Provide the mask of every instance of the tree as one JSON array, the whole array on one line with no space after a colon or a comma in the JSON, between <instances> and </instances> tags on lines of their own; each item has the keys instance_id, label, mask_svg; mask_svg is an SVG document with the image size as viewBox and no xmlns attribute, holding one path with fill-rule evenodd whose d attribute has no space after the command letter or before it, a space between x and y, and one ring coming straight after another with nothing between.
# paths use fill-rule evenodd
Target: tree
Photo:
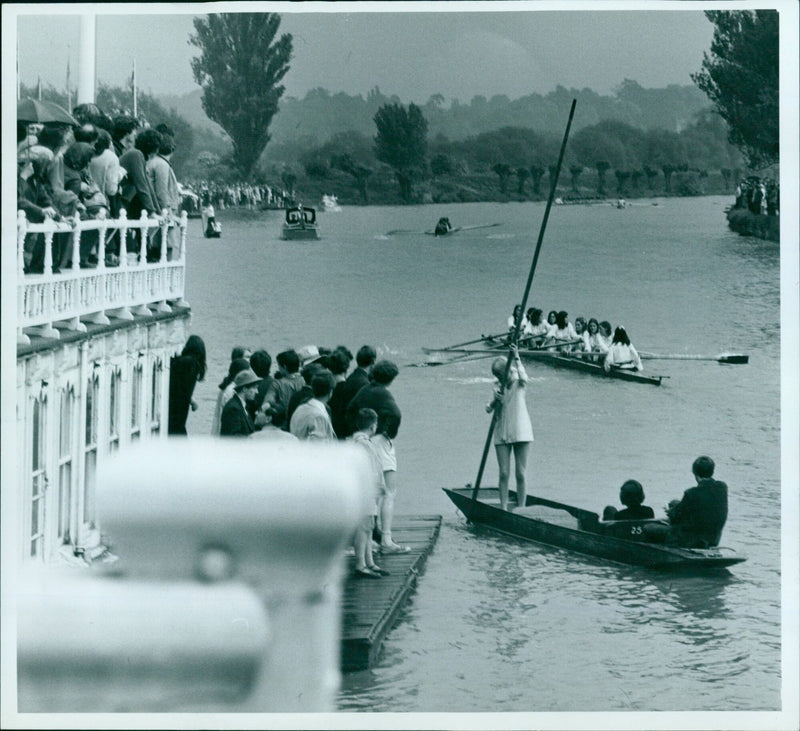
<instances>
[{"instance_id":1,"label":"tree","mask_svg":"<svg viewBox=\"0 0 800 731\"><path fill-rule=\"evenodd\" d=\"M534 194L541 195L540 188L541 180L545 172L545 168L539 163L535 163L528 168L530 170Z\"/></svg>"},{"instance_id":2,"label":"tree","mask_svg":"<svg viewBox=\"0 0 800 731\"><path fill-rule=\"evenodd\" d=\"M511 174L511 168L508 164L502 163L496 163L491 169L498 175L501 194L505 195L507 191L507 182Z\"/></svg>"},{"instance_id":3,"label":"tree","mask_svg":"<svg viewBox=\"0 0 800 731\"><path fill-rule=\"evenodd\" d=\"M516 173L518 180L518 195L523 196L525 195L525 183L528 177L530 177L530 173L528 169L524 167L519 167L516 169Z\"/></svg>"},{"instance_id":4,"label":"tree","mask_svg":"<svg viewBox=\"0 0 800 731\"><path fill-rule=\"evenodd\" d=\"M407 203L411 201L411 189L413 177L424 167L427 148L427 123L420 108L412 103L407 108L398 103L382 105L373 118L378 131L375 140L375 155L378 160L392 167L399 185L402 200Z\"/></svg>"},{"instance_id":5,"label":"tree","mask_svg":"<svg viewBox=\"0 0 800 731\"><path fill-rule=\"evenodd\" d=\"M235 164L244 178L249 178L270 138L269 126L278 109L278 102L284 91L280 82L288 71L292 50L292 35L284 34L275 42L281 19L280 15L272 13L222 13L194 19L193 23L196 33L190 37L190 43L201 49L201 55L192 59L191 65L195 81L203 87L202 106L208 117L219 124L229 135L233 144Z\"/></svg>"},{"instance_id":6,"label":"tree","mask_svg":"<svg viewBox=\"0 0 800 731\"><path fill-rule=\"evenodd\" d=\"M364 204L368 204L368 196L366 186L367 178L374 172L370 168L355 161L350 153L335 154L331 159L331 167L338 169L352 176Z\"/></svg>"},{"instance_id":7,"label":"tree","mask_svg":"<svg viewBox=\"0 0 800 731\"><path fill-rule=\"evenodd\" d=\"M601 160L596 162L595 165L598 175L598 195L605 195L604 181L606 172L610 169L611 165L608 161Z\"/></svg>"},{"instance_id":8,"label":"tree","mask_svg":"<svg viewBox=\"0 0 800 731\"><path fill-rule=\"evenodd\" d=\"M443 153L440 153L433 156L430 162L431 172L433 176L439 176L452 173L452 162L449 156Z\"/></svg>"},{"instance_id":9,"label":"tree","mask_svg":"<svg viewBox=\"0 0 800 731\"><path fill-rule=\"evenodd\" d=\"M619 194L622 195L624 192L626 182L630 179L631 175L631 171L616 170L615 175L617 179L617 189Z\"/></svg>"},{"instance_id":10,"label":"tree","mask_svg":"<svg viewBox=\"0 0 800 731\"><path fill-rule=\"evenodd\" d=\"M774 10L706 11L705 15L715 26L710 53L704 53L703 71L692 75L692 79L714 104L717 111L728 123L730 142L742 150L752 168L766 167L779 161L779 27L778 12Z\"/></svg>"},{"instance_id":11,"label":"tree","mask_svg":"<svg viewBox=\"0 0 800 731\"><path fill-rule=\"evenodd\" d=\"M580 164L575 164L570 166L571 181L572 191L577 194L578 192L578 188L579 178L585 168Z\"/></svg>"}]
</instances>

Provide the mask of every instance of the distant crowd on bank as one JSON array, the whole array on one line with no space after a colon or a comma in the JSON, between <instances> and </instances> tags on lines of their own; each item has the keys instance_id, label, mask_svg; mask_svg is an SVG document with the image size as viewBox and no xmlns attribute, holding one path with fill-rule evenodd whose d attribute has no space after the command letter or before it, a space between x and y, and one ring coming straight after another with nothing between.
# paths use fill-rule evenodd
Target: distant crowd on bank
<instances>
[{"instance_id":1,"label":"distant crowd on bank","mask_svg":"<svg viewBox=\"0 0 800 731\"><path fill-rule=\"evenodd\" d=\"M265 349L251 350L240 345L232 349L228 371L219 384L211 431L214 436L253 439L303 441L320 443L350 440L365 450L373 467L375 506L365 518L355 542L356 570L359 578L378 578L386 574L372 560L373 536L382 552L406 552L408 548L397 544L392 537L392 522L396 489L397 460L394 442L401 424L401 412L389 388L400 371L392 361L377 359L376 349L369 345L362 346L355 355L343 344L331 349L310 345L282 351L275 357L276 371L272 369L273 359ZM180 355L173 358L170 365L169 409L169 434L187 435L186 423L189 412L197 408L193 395L196 382L204 380L206 371L205 344L199 336L192 335Z\"/></svg>"},{"instance_id":2,"label":"distant crowd on bank","mask_svg":"<svg viewBox=\"0 0 800 731\"><path fill-rule=\"evenodd\" d=\"M204 180L188 182L184 188L198 197L198 204L204 207L212 206L220 211L229 208L245 208L251 210L259 210L265 208L289 208L293 203L292 195L288 191L271 186L265 183L248 183L242 182L226 183Z\"/></svg>"},{"instance_id":3,"label":"distant crowd on bank","mask_svg":"<svg viewBox=\"0 0 800 731\"><path fill-rule=\"evenodd\" d=\"M163 215L175 220L179 217L181 200L178 183L170 161L179 141L171 127L162 123L153 127L132 116L120 114L113 119L93 104L81 104L71 112L78 125L59 123L29 124L21 121L17 125L17 154L18 160L17 205L31 222L40 223L49 218L58 221L75 218L88 219L118 218L123 209L129 219L139 219L143 212L153 220ZM116 266L121 255L140 253L141 231L129 229L126 242L121 242L118 230L110 231L105 244L106 266ZM26 273L42 273L44 260L44 234L32 234L25 237L24 264ZM54 273L73 265L72 233L58 233L53 238L53 269ZM84 231L80 239L80 267L95 267L100 249L98 231ZM146 244L147 258L152 261L160 260L161 240L158 228L149 231ZM172 225L168 230L167 259L179 258L180 230Z\"/></svg>"},{"instance_id":4,"label":"distant crowd on bank","mask_svg":"<svg viewBox=\"0 0 800 731\"><path fill-rule=\"evenodd\" d=\"M736 190L735 209L745 209L754 214L761 215L775 216L779 215L780 205L780 183L772 178L763 179L757 176L750 176L739 183Z\"/></svg>"}]
</instances>

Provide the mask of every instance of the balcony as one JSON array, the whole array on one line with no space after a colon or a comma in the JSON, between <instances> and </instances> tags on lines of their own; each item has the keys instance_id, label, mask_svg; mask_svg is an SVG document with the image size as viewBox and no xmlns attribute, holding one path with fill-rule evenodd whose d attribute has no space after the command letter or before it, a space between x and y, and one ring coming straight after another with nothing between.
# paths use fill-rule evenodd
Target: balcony
<instances>
[{"instance_id":1,"label":"balcony","mask_svg":"<svg viewBox=\"0 0 800 731\"><path fill-rule=\"evenodd\" d=\"M59 339L61 329L86 331L86 323L109 324L109 317L131 321L136 315L148 315L153 311L170 312L169 301L184 306L187 215L183 212L180 219L174 219L166 211L158 218L148 218L144 212L139 220L128 220L123 213L119 219L80 220L77 216L65 223L47 219L42 223L29 223L23 211L18 211L17 242L18 246L17 271L17 343L28 344L31 336ZM44 264L42 273L25 273L25 244L27 236L41 233L44 238ZM72 254L70 268L54 271L53 238L56 233L68 233ZM98 231L97 265L87 268L80 267L80 240L83 232ZM114 241L124 241L118 261L107 262L107 247ZM159 259L147 261L147 241L159 247ZM168 239L177 237L170 230L179 229L178 244L168 260ZM135 230L140 230L138 251L129 251Z\"/></svg>"}]
</instances>

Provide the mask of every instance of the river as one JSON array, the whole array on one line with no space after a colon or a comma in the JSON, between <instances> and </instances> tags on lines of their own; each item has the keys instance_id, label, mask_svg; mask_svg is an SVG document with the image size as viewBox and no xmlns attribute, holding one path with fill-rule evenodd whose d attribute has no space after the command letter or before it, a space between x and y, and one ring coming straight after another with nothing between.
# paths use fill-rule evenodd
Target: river
<instances>
[{"instance_id":1,"label":"river","mask_svg":"<svg viewBox=\"0 0 800 731\"><path fill-rule=\"evenodd\" d=\"M206 433L232 346L265 347L273 356L287 347L373 344L402 368L392 388L404 416L397 444L399 467L398 514L443 514L442 532L415 592L374 669L344 676L338 703L339 710L383 712L763 711L781 708L781 545L779 244L740 237L727 230L723 210L728 198L638 200L625 210L602 204L553 207L528 304L622 324L639 350L689 354L748 353L749 365L721 365L712 361L646 360L646 372L668 376L661 387L615 381L530 363L527 397L535 434L528 471L530 492L597 511L616 502L620 484L638 478L656 512L694 483L690 464L701 453L716 459L716 475L730 486L730 514L721 542L748 556L748 561L714 577L671 576L615 565L496 535L469 526L440 489L474 482L490 421L483 407L491 397L492 381L487 360L436 367L406 367L427 360L420 347L446 345L503 330L514 303L521 299L544 209L541 203L349 208L319 215L320 241L280 241L281 212L220 212L222 239L202 239L199 222L190 222L186 296L194 311L190 330L205 338L210 372L195 392L201 408L189 416L188 433ZM502 223L438 239L418 233L384 235L395 228L423 232L445 214L455 226ZM483 483L496 484L496 463L491 453Z\"/></svg>"}]
</instances>

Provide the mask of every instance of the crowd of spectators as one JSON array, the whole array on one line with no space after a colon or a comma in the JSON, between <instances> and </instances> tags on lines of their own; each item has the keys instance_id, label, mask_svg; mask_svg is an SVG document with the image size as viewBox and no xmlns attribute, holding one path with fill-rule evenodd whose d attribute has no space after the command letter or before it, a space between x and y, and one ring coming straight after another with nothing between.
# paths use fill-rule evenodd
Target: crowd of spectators
<instances>
[{"instance_id":1,"label":"crowd of spectators","mask_svg":"<svg viewBox=\"0 0 800 731\"><path fill-rule=\"evenodd\" d=\"M191 213L194 205L206 207L211 206L218 210L224 210L230 208L242 207L250 210L287 208L295 203L290 192L269 185L265 183L246 183L242 182L228 183L221 183L203 179L184 186L186 190L197 197L196 203L188 199L184 201L184 208Z\"/></svg>"},{"instance_id":2,"label":"crowd of spectators","mask_svg":"<svg viewBox=\"0 0 800 731\"><path fill-rule=\"evenodd\" d=\"M167 124L152 127L129 115L110 117L93 104L81 104L72 111L77 125L58 123L31 124L17 122L18 187L17 192L18 210L24 211L29 221L41 224L47 217L56 220L118 218L123 209L129 219L139 219L143 213L154 220L164 215L176 220L182 207L179 187L170 160L176 146L175 132ZM119 230L110 231L105 244L106 266L117 265L120 257L130 252L137 256L141 249L141 231L128 229L125 243L120 241ZM43 272L45 246L43 234L28 234L24 246L24 267L27 274ZM52 238L53 273L73 265L73 233L58 233ZM80 267L95 267L100 249L98 231L83 231L80 240ZM161 242L159 228L148 231L146 247L148 261L159 261ZM177 225L168 228L167 258L171 260L179 256L180 234Z\"/></svg>"},{"instance_id":3,"label":"crowd of spectators","mask_svg":"<svg viewBox=\"0 0 800 731\"><path fill-rule=\"evenodd\" d=\"M737 186L734 208L739 209L746 209L755 214L774 216L779 215L780 186L778 182L771 178L763 179L757 176L749 176Z\"/></svg>"}]
</instances>

